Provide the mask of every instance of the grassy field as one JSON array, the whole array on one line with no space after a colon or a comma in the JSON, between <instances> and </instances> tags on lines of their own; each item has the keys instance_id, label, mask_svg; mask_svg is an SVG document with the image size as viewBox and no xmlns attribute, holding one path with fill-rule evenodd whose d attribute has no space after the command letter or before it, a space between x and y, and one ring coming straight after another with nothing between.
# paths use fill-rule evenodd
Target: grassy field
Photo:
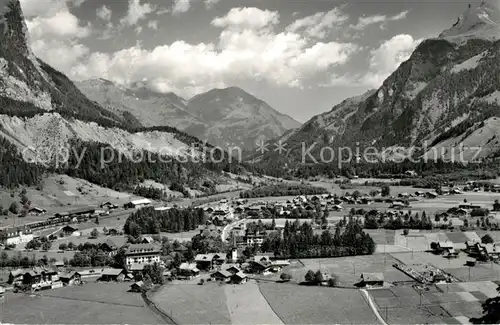
<instances>
[{"instance_id":1,"label":"grassy field","mask_svg":"<svg viewBox=\"0 0 500 325\"><path fill-rule=\"evenodd\" d=\"M3 319L6 323L29 324L137 324L157 324L162 322L144 304L139 294L127 292L129 284L116 284L88 283L83 286L66 287L38 293L34 295L14 294L8 293L5 299Z\"/></svg>"},{"instance_id":2,"label":"grassy field","mask_svg":"<svg viewBox=\"0 0 500 325\"><path fill-rule=\"evenodd\" d=\"M492 297L497 294L492 292L494 288L493 282L470 282L468 283L442 284L434 286L430 286L420 294L420 292L413 288L408 286L395 287L384 289L375 289L369 291L375 301L380 313L388 323L394 324L409 323L438 323L459 324L461 320L467 320L473 317L478 317L482 315L481 303L488 297Z\"/></svg>"},{"instance_id":3,"label":"grassy field","mask_svg":"<svg viewBox=\"0 0 500 325\"><path fill-rule=\"evenodd\" d=\"M159 308L169 315L180 324L231 324L231 317L228 308L226 297L225 286L209 282L202 286L194 284L169 284L163 288L153 296L152 300Z\"/></svg>"},{"instance_id":4,"label":"grassy field","mask_svg":"<svg viewBox=\"0 0 500 325\"><path fill-rule=\"evenodd\" d=\"M225 290L228 308L232 324L283 324L280 318L273 311L259 289L258 284L254 281L250 281L243 285L226 285Z\"/></svg>"},{"instance_id":5,"label":"grassy field","mask_svg":"<svg viewBox=\"0 0 500 325\"><path fill-rule=\"evenodd\" d=\"M332 258L310 259L292 260L291 265L284 268L282 272L289 273L292 277L292 282L299 282L304 281L304 277L309 269L315 271L319 269L337 276L339 281L339 285L344 286L352 286L360 281L361 274L364 272L379 272L383 273L386 281L391 283L396 282L412 281L414 280L392 266L392 265L398 261L388 254L374 254L376 255ZM269 279L278 280L279 274L268 276Z\"/></svg>"},{"instance_id":6,"label":"grassy field","mask_svg":"<svg viewBox=\"0 0 500 325\"><path fill-rule=\"evenodd\" d=\"M259 283L261 292L276 313L285 324L378 324L378 321L368 304L358 290L343 289L322 287L305 287L292 284L285 284L265 282Z\"/></svg>"}]
</instances>

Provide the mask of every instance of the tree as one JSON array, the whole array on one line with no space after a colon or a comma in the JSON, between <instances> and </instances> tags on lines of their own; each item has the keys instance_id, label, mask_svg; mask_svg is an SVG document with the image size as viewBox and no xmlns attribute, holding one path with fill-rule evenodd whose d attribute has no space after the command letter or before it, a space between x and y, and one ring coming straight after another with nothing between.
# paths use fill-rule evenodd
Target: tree
<instances>
[{"instance_id":1,"label":"tree","mask_svg":"<svg viewBox=\"0 0 500 325\"><path fill-rule=\"evenodd\" d=\"M48 251L50 250L52 246L52 242L48 241L47 241L43 243L42 248L43 251Z\"/></svg>"},{"instance_id":2,"label":"tree","mask_svg":"<svg viewBox=\"0 0 500 325\"><path fill-rule=\"evenodd\" d=\"M308 282L314 282L315 280L315 272L311 270L308 270L305 276L305 281Z\"/></svg>"},{"instance_id":3,"label":"tree","mask_svg":"<svg viewBox=\"0 0 500 325\"><path fill-rule=\"evenodd\" d=\"M95 228L91 231L90 236L92 238L97 238L99 235L99 233L97 229Z\"/></svg>"},{"instance_id":4,"label":"tree","mask_svg":"<svg viewBox=\"0 0 500 325\"><path fill-rule=\"evenodd\" d=\"M12 202L12 203L9 208L9 211L14 214L18 214L19 212L19 206L16 202Z\"/></svg>"},{"instance_id":5,"label":"tree","mask_svg":"<svg viewBox=\"0 0 500 325\"><path fill-rule=\"evenodd\" d=\"M381 195L384 197L390 196L390 186L386 185L383 185L381 188Z\"/></svg>"},{"instance_id":6,"label":"tree","mask_svg":"<svg viewBox=\"0 0 500 325\"><path fill-rule=\"evenodd\" d=\"M484 244L490 244L494 243L494 241L492 237L488 234L486 234L481 238L481 242Z\"/></svg>"},{"instance_id":7,"label":"tree","mask_svg":"<svg viewBox=\"0 0 500 325\"><path fill-rule=\"evenodd\" d=\"M493 211L500 211L500 203L498 199L494 201L493 207Z\"/></svg>"},{"instance_id":8,"label":"tree","mask_svg":"<svg viewBox=\"0 0 500 325\"><path fill-rule=\"evenodd\" d=\"M327 282L329 287L334 287L338 285L338 277L335 275L331 275L331 276L328 280Z\"/></svg>"},{"instance_id":9,"label":"tree","mask_svg":"<svg viewBox=\"0 0 500 325\"><path fill-rule=\"evenodd\" d=\"M150 278L152 283L158 285L164 285L163 268L156 262L152 264L145 265L143 271L144 276Z\"/></svg>"},{"instance_id":10,"label":"tree","mask_svg":"<svg viewBox=\"0 0 500 325\"><path fill-rule=\"evenodd\" d=\"M284 282L287 282L291 280L292 276L288 273L283 273L280 275L280 279Z\"/></svg>"},{"instance_id":11,"label":"tree","mask_svg":"<svg viewBox=\"0 0 500 325\"><path fill-rule=\"evenodd\" d=\"M318 270L314 275L314 282L318 284L320 284L325 281L323 273L322 274L321 270Z\"/></svg>"},{"instance_id":12,"label":"tree","mask_svg":"<svg viewBox=\"0 0 500 325\"><path fill-rule=\"evenodd\" d=\"M65 243L61 243L59 246L59 250L63 250L63 251L67 249L68 247Z\"/></svg>"}]
</instances>

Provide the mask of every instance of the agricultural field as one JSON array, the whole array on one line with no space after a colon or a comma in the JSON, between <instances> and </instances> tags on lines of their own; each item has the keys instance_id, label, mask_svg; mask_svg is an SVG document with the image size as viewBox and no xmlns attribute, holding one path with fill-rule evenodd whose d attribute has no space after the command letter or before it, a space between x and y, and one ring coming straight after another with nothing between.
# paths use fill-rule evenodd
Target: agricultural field
<instances>
[{"instance_id":1,"label":"agricultural field","mask_svg":"<svg viewBox=\"0 0 500 325\"><path fill-rule=\"evenodd\" d=\"M2 320L7 323L40 324L154 324L163 322L143 303L140 294L127 292L129 284L117 284L88 283L83 286L66 287L30 295L8 293L5 298Z\"/></svg>"},{"instance_id":2,"label":"agricultural field","mask_svg":"<svg viewBox=\"0 0 500 325\"><path fill-rule=\"evenodd\" d=\"M460 253L457 258L448 259L440 255L435 255L431 253L423 252L408 252L404 253L391 253L392 256L403 263L411 267L411 265L417 265L430 264L454 276L462 281L491 281L500 279L500 265L493 263L477 263L476 266L470 268L466 265L466 261L471 259L464 253Z\"/></svg>"},{"instance_id":3,"label":"agricultural field","mask_svg":"<svg viewBox=\"0 0 500 325\"><path fill-rule=\"evenodd\" d=\"M481 303L489 297L493 297L496 295L494 282L469 282L467 283L443 284L439 284L435 286L429 286L425 289L421 290L408 286L398 286L389 288L369 290L370 295L373 297L380 313L389 324L414 323L438 323L459 324L464 320L468 321L469 318L480 317L482 313Z\"/></svg>"},{"instance_id":4,"label":"agricultural field","mask_svg":"<svg viewBox=\"0 0 500 325\"><path fill-rule=\"evenodd\" d=\"M283 272L289 273L292 277L293 281L298 282L303 281L305 275L309 269L316 271L320 269L335 275L338 277L339 285L352 287L354 284L359 282L362 273L367 272L371 273L376 272L384 273L385 281L390 283L412 281L414 280L405 274L392 266L392 265L398 261L388 254L375 254L377 255L356 256L333 258L309 259L302 259L285 268Z\"/></svg>"},{"instance_id":5,"label":"agricultural field","mask_svg":"<svg viewBox=\"0 0 500 325\"><path fill-rule=\"evenodd\" d=\"M294 284L264 282L260 282L259 285L261 292L271 307L285 324L378 324L378 320L359 290L345 289L322 287L312 287L298 286Z\"/></svg>"},{"instance_id":6,"label":"agricultural field","mask_svg":"<svg viewBox=\"0 0 500 325\"><path fill-rule=\"evenodd\" d=\"M208 282L204 285L188 284L168 284L155 294L152 299L156 306L164 312L169 315L179 324L231 324L231 316L228 309L225 286L214 283Z\"/></svg>"}]
</instances>

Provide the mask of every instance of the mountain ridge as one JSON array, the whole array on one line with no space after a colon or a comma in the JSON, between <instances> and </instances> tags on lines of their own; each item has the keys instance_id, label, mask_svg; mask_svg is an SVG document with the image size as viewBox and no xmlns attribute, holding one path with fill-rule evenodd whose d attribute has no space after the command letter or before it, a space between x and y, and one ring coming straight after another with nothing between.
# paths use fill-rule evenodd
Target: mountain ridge
<instances>
[{"instance_id":1,"label":"mountain ridge","mask_svg":"<svg viewBox=\"0 0 500 325\"><path fill-rule=\"evenodd\" d=\"M137 83L129 87L119 86L108 80L90 79L76 83L80 90L88 97L102 105L115 114L122 115L126 112L136 118L145 126L175 125L178 129L223 148L238 147L245 149L253 148L260 137L273 138L292 128L297 127L301 124L289 116L270 107L267 103L242 89L235 86L219 89L214 89L196 95L189 99L185 99L174 93L158 93L150 90L141 83Z\"/></svg>"}]
</instances>

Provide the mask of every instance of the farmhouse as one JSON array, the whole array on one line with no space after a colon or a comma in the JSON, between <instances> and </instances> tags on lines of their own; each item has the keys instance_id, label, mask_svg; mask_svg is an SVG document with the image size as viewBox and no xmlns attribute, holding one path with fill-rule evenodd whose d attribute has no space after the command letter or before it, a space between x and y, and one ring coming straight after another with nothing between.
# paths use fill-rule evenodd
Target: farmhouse
<instances>
[{"instance_id":1,"label":"farmhouse","mask_svg":"<svg viewBox=\"0 0 500 325\"><path fill-rule=\"evenodd\" d=\"M81 232L79 230L77 226L65 225L61 230L65 237L66 236L81 236Z\"/></svg>"},{"instance_id":2,"label":"farmhouse","mask_svg":"<svg viewBox=\"0 0 500 325\"><path fill-rule=\"evenodd\" d=\"M132 292L136 292L140 293L144 291L143 287L144 283L143 281L139 281L134 283L130 286L130 291Z\"/></svg>"},{"instance_id":3,"label":"farmhouse","mask_svg":"<svg viewBox=\"0 0 500 325\"><path fill-rule=\"evenodd\" d=\"M33 289L37 290L44 289L48 289L52 288L53 282L57 282L59 280L57 271L53 269L44 267L34 267L28 271L24 271L22 283L26 285L30 285Z\"/></svg>"},{"instance_id":4,"label":"farmhouse","mask_svg":"<svg viewBox=\"0 0 500 325\"><path fill-rule=\"evenodd\" d=\"M178 272L181 277L185 277L189 279L193 278L198 276L200 272L195 263L189 263L185 262L180 265L178 269Z\"/></svg>"},{"instance_id":5,"label":"farmhouse","mask_svg":"<svg viewBox=\"0 0 500 325\"><path fill-rule=\"evenodd\" d=\"M0 231L5 235L0 236L0 238L4 238L3 244L8 245L17 245L22 243L26 243L34 239L34 237L30 228L25 226L21 226L17 227L6 228Z\"/></svg>"},{"instance_id":6,"label":"farmhouse","mask_svg":"<svg viewBox=\"0 0 500 325\"><path fill-rule=\"evenodd\" d=\"M101 277L99 279L100 281L111 282L111 281L118 282L124 281L127 274L126 270L121 268L117 269L111 268L107 268L102 271Z\"/></svg>"},{"instance_id":7,"label":"farmhouse","mask_svg":"<svg viewBox=\"0 0 500 325\"><path fill-rule=\"evenodd\" d=\"M425 193L424 196L429 199L434 199L438 197L438 194L435 192L429 191Z\"/></svg>"},{"instance_id":8,"label":"farmhouse","mask_svg":"<svg viewBox=\"0 0 500 325\"><path fill-rule=\"evenodd\" d=\"M68 212L68 215L71 217L85 216L89 216L95 213L96 209L91 207L86 208L76 209Z\"/></svg>"},{"instance_id":9,"label":"farmhouse","mask_svg":"<svg viewBox=\"0 0 500 325\"><path fill-rule=\"evenodd\" d=\"M216 281L224 281L224 282L228 280L233 274L227 271L223 271L223 270L221 271L216 271L215 273L211 274L211 278L215 280Z\"/></svg>"},{"instance_id":10,"label":"farmhouse","mask_svg":"<svg viewBox=\"0 0 500 325\"><path fill-rule=\"evenodd\" d=\"M47 211L44 209L36 207L33 207L29 209L28 212L31 215L37 216L43 214L45 214Z\"/></svg>"},{"instance_id":11,"label":"farmhouse","mask_svg":"<svg viewBox=\"0 0 500 325\"><path fill-rule=\"evenodd\" d=\"M126 264L128 268L134 264L136 265L139 264L145 265L148 264L152 264L156 262L159 263L160 261L160 248L154 245L150 244L134 244L129 246L129 247L125 253L126 259Z\"/></svg>"},{"instance_id":12,"label":"farmhouse","mask_svg":"<svg viewBox=\"0 0 500 325\"><path fill-rule=\"evenodd\" d=\"M434 247L434 251L440 254L443 254L447 256L456 256L459 254L455 250L453 242L449 242L447 241L445 242L439 242L435 243Z\"/></svg>"},{"instance_id":13,"label":"farmhouse","mask_svg":"<svg viewBox=\"0 0 500 325\"><path fill-rule=\"evenodd\" d=\"M225 259L223 254L221 253L211 253L209 254L198 254L196 255L194 260L196 264L198 269L202 269L204 270L211 269L216 265L221 264L223 263Z\"/></svg>"},{"instance_id":14,"label":"farmhouse","mask_svg":"<svg viewBox=\"0 0 500 325\"><path fill-rule=\"evenodd\" d=\"M241 284L246 282L247 280L247 276L242 272L238 272L240 273L233 274L231 277L231 283L236 284Z\"/></svg>"},{"instance_id":15,"label":"farmhouse","mask_svg":"<svg viewBox=\"0 0 500 325\"><path fill-rule=\"evenodd\" d=\"M362 273L361 278L361 282L359 283L363 286L371 286L369 287L376 286L383 286L384 282L384 277L383 273Z\"/></svg>"},{"instance_id":16,"label":"farmhouse","mask_svg":"<svg viewBox=\"0 0 500 325\"><path fill-rule=\"evenodd\" d=\"M263 243L265 236L266 235L259 233L255 233L257 234L252 234L246 235L244 240L248 246L256 245L260 245Z\"/></svg>"},{"instance_id":17,"label":"farmhouse","mask_svg":"<svg viewBox=\"0 0 500 325\"><path fill-rule=\"evenodd\" d=\"M133 200L129 202L124 205L124 208L128 209L129 208L133 208L137 209L152 205L152 201L148 199L144 198L144 199Z\"/></svg>"},{"instance_id":18,"label":"farmhouse","mask_svg":"<svg viewBox=\"0 0 500 325\"><path fill-rule=\"evenodd\" d=\"M118 205L112 203L108 201L109 202L106 202L100 205L100 208L111 210L119 208L118 207Z\"/></svg>"},{"instance_id":19,"label":"farmhouse","mask_svg":"<svg viewBox=\"0 0 500 325\"><path fill-rule=\"evenodd\" d=\"M241 272L241 271L238 267L234 266L232 266L228 268L225 270L231 274L235 274L239 272Z\"/></svg>"},{"instance_id":20,"label":"farmhouse","mask_svg":"<svg viewBox=\"0 0 500 325\"><path fill-rule=\"evenodd\" d=\"M59 274L59 278L63 285L66 286L77 285L81 283L81 274L77 272L73 271L65 273L67 272Z\"/></svg>"},{"instance_id":21,"label":"farmhouse","mask_svg":"<svg viewBox=\"0 0 500 325\"><path fill-rule=\"evenodd\" d=\"M10 271L9 276L8 282L7 283L12 285L21 284L23 281L23 276L25 271L24 271L21 269L15 269L17 270Z\"/></svg>"}]
</instances>

